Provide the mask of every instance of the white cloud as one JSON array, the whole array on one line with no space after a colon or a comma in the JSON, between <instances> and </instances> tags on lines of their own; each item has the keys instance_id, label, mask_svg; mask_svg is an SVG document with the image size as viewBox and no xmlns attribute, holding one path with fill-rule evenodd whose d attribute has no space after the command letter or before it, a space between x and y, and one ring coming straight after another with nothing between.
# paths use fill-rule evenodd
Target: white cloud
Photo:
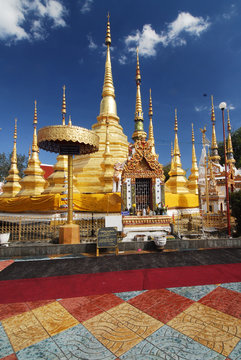
<instances>
[{"instance_id":1,"label":"white cloud","mask_svg":"<svg viewBox=\"0 0 241 360\"><path fill-rule=\"evenodd\" d=\"M228 104L227 108L230 110L234 110L237 108L232 104Z\"/></svg>"},{"instance_id":2,"label":"white cloud","mask_svg":"<svg viewBox=\"0 0 241 360\"><path fill-rule=\"evenodd\" d=\"M125 55L121 55L121 56L118 61L120 61L118 62L122 65L126 64L127 60L127 56Z\"/></svg>"},{"instance_id":3,"label":"white cloud","mask_svg":"<svg viewBox=\"0 0 241 360\"><path fill-rule=\"evenodd\" d=\"M231 5L228 10L224 13L222 14L222 18L226 20L230 20L233 16L237 15L236 7L235 4L231 4Z\"/></svg>"},{"instance_id":4,"label":"white cloud","mask_svg":"<svg viewBox=\"0 0 241 360\"><path fill-rule=\"evenodd\" d=\"M139 49L139 54L145 57L156 56L156 48L158 44L160 44L165 47L170 45L171 46L180 46L185 45L187 41L184 37L185 34L198 37L210 26L210 22L202 17L194 17L189 13L185 12L181 12L174 21L167 25L167 29L159 33L154 30L150 24L144 24L142 31L137 30L125 38L125 43L127 47L127 50L132 52L136 50L137 45Z\"/></svg>"},{"instance_id":5,"label":"white cloud","mask_svg":"<svg viewBox=\"0 0 241 360\"><path fill-rule=\"evenodd\" d=\"M64 18L67 12L66 8L62 4L60 0L0 0L0 39L5 40L9 42L22 40L25 39L31 40L36 39L41 39L45 37L47 33L47 27L46 20L48 20L50 26L55 27L61 27L66 26Z\"/></svg>"},{"instance_id":6,"label":"white cloud","mask_svg":"<svg viewBox=\"0 0 241 360\"><path fill-rule=\"evenodd\" d=\"M95 42L94 43L93 39L91 35L87 35L87 38L89 42L89 46L88 44L89 49L94 50L98 47L97 46Z\"/></svg>"},{"instance_id":7,"label":"white cloud","mask_svg":"<svg viewBox=\"0 0 241 360\"><path fill-rule=\"evenodd\" d=\"M81 2L81 6L80 10L82 14L88 13L91 9L91 8L93 1L94 0L85 0Z\"/></svg>"},{"instance_id":8,"label":"white cloud","mask_svg":"<svg viewBox=\"0 0 241 360\"><path fill-rule=\"evenodd\" d=\"M209 107L202 105L200 106L195 106L194 108L196 112L201 112L209 109L207 108Z\"/></svg>"}]
</instances>

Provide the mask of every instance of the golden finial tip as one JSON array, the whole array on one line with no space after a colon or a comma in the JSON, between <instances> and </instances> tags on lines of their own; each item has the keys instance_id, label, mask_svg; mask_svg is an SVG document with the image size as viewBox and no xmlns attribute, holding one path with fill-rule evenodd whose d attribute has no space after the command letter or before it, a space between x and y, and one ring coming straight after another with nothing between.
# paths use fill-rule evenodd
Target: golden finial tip
<instances>
[{"instance_id":1,"label":"golden finial tip","mask_svg":"<svg viewBox=\"0 0 241 360\"><path fill-rule=\"evenodd\" d=\"M35 99L34 104L35 105L34 112L34 119L33 124L36 125L37 123L37 102Z\"/></svg>"},{"instance_id":2,"label":"golden finial tip","mask_svg":"<svg viewBox=\"0 0 241 360\"><path fill-rule=\"evenodd\" d=\"M69 119L68 126L72 126L71 114L70 116L69 114Z\"/></svg>"}]
</instances>

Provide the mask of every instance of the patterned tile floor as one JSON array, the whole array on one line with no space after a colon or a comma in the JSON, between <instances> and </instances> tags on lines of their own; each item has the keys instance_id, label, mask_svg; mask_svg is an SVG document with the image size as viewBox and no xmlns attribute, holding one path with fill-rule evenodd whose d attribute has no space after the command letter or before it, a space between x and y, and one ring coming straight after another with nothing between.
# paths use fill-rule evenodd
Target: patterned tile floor
<instances>
[{"instance_id":1,"label":"patterned tile floor","mask_svg":"<svg viewBox=\"0 0 241 360\"><path fill-rule=\"evenodd\" d=\"M241 283L223 284L162 289L89 296L64 299L52 299L44 301L8 304L0 304L0 360L75 360L79 359L98 360L134 359L139 360L159 359L172 360L241 360Z\"/></svg>"}]
</instances>

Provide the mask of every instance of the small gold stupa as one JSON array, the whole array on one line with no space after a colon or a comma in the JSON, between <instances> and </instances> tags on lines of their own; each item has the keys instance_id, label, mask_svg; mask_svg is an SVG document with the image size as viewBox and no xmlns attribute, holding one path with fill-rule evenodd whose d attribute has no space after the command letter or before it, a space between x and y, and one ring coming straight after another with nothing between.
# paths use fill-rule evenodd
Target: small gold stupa
<instances>
[{"instance_id":1,"label":"small gold stupa","mask_svg":"<svg viewBox=\"0 0 241 360\"><path fill-rule=\"evenodd\" d=\"M198 194L198 178L199 174L198 170L196 154L195 147L195 142L193 125L192 123L192 162L191 173L188 179L188 189L189 189L191 193Z\"/></svg>"},{"instance_id":2,"label":"small gold stupa","mask_svg":"<svg viewBox=\"0 0 241 360\"><path fill-rule=\"evenodd\" d=\"M156 154L155 147L154 135L153 128L152 118L153 116L152 100L151 93L151 88L150 90L149 108L149 132L148 141L151 143L152 147L151 152L158 160L158 155Z\"/></svg>"},{"instance_id":3,"label":"small gold stupa","mask_svg":"<svg viewBox=\"0 0 241 360\"><path fill-rule=\"evenodd\" d=\"M37 143L37 102L35 101L34 117L33 126L34 124L34 129L32 147L32 153L30 159L29 159L27 168L24 171L25 176L20 180L20 184L22 188L20 192L16 196L35 196L39 195L43 192L45 187L47 183L43 176L44 175L44 171L40 166L41 163L39 159L39 149Z\"/></svg>"},{"instance_id":4,"label":"small gold stupa","mask_svg":"<svg viewBox=\"0 0 241 360\"><path fill-rule=\"evenodd\" d=\"M175 124L174 129L175 133L174 146L174 151L172 167L170 171L169 172L169 176L170 176L165 185L166 185L166 190L168 190L168 192L180 194L190 193L187 187L188 180L185 176L186 172L182 168L181 160L181 156L178 141L178 133L177 135L178 130L177 115L177 111L175 108Z\"/></svg>"},{"instance_id":5,"label":"small gold stupa","mask_svg":"<svg viewBox=\"0 0 241 360\"><path fill-rule=\"evenodd\" d=\"M21 186L19 182L20 178L18 174L19 174L19 171L17 165L17 151L16 147L17 133L17 119L15 119L14 139L14 143L13 148L11 160L11 166L9 172L9 174L6 179L7 182L4 184L2 189L4 193L0 196L3 197L15 197L19 192L21 188Z\"/></svg>"}]
</instances>

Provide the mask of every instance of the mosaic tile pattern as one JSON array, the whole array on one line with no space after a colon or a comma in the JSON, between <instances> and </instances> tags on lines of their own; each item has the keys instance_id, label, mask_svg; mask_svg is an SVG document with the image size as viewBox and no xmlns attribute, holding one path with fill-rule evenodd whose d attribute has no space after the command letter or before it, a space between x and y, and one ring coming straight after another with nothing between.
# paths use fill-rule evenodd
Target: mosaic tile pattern
<instances>
[{"instance_id":1,"label":"mosaic tile pattern","mask_svg":"<svg viewBox=\"0 0 241 360\"><path fill-rule=\"evenodd\" d=\"M241 295L239 291L241 283L226 284L151 290L142 292L137 291L122 293L89 296L55 300L42 300L31 302L0 305L0 360L76 360L80 359L97 360L147 360L151 359L176 360L241 360Z\"/></svg>"},{"instance_id":2,"label":"mosaic tile pattern","mask_svg":"<svg viewBox=\"0 0 241 360\"><path fill-rule=\"evenodd\" d=\"M225 283L220 286L237 292L241 293L241 283L237 282L233 282L235 283Z\"/></svg>"},{"instance_id":3,"label":"mosaic tile pattern","mask_svg":"<svg viewBox=\"0 0 241 360\"><path fill-rule=\"evenodd\" d=\"M241 294L231 290L227 289L224 288L220 286L200 300L198 301L203 304L230 315L238 318L241 319L241 305L240 307L241 299Z\"/></svg>"},{"instance_id":4,"label":"mosaic tile pattern","mask_svg":"<svg viewBox=\"0 0 241 360\"><path fill-rule=\"evenodd\" d=\"M115 293L115 295L119 297L125 301L127 301L145 292L145 290L141 290L143 291L135 291L125 292Z\"/></svg>"},{"instance_id":5,"label":"mosaic tile pattern","mask_svg":"<svg viewBox=\"0 0 241 360\"><path fill-rule=\"evenodd\" d=\"M168 288L168 290L195 301L201 300L200 299L212 291L218 286L214 285L206 285L204 286L194 286L186 287L172 288Z\"/></svg>"}]
</instances>

